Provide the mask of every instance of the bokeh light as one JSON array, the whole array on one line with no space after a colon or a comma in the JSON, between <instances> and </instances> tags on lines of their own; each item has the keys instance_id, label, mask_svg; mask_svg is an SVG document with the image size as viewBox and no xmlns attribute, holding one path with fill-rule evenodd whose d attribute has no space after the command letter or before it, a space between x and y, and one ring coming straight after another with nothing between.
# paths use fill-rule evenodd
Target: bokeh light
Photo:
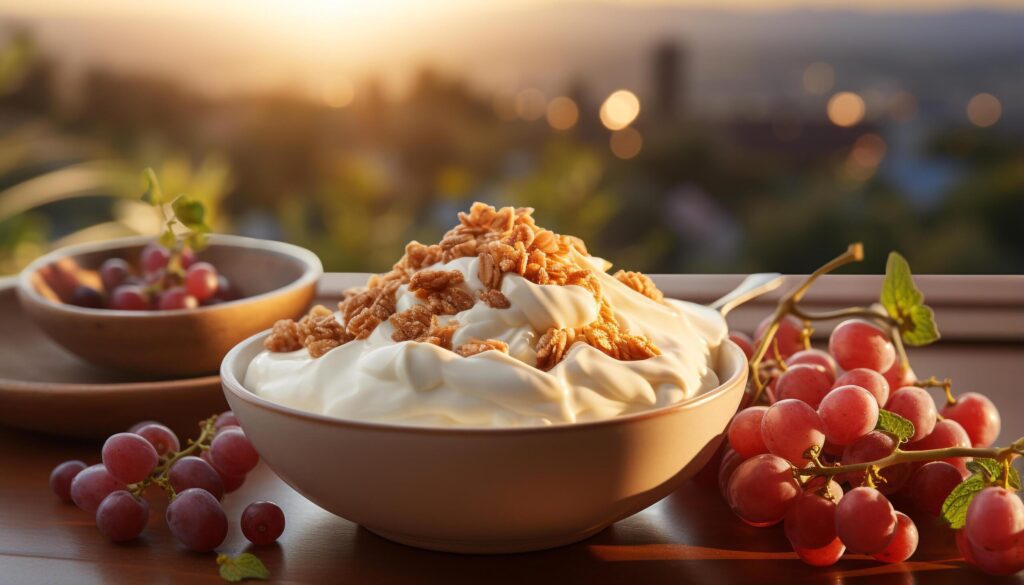
<instances>
[{"instance_id":1,"label":"bokeh light","mask_svg":"<svg viewBox=\"0 0 1024 585\"><path fill-rule=\"evenodd\" d=\"M840 92L833 95L830 99L827 105L827 113L831 122L842 127L851 127L861 122L864 118L866 111L865 101L858 94L851 92Z\"/></svg>"},{"instance_id":2,"label":"bokeh light","mask_svg":"<svg viewBox=\"0 0 1024 585\"><path fill-rule=\"evenodd\" d=\"M334 108L343 108L348 106L354 101L355 95L355 89L351 81L344 79L339 79L328 83L323 87L322 98L325 105Z\"/></svg>"},{"instance_id":3,"label":"bokeh light","mask_svg":"<svg viewBox=\"0 0 1024 585\"><path fill-rule=\"evenodd\" d=\"M803 87L807 92L818 95L823 95L833 88L835 81L835 73L833 68L828 63L820 62L815 62L807 66L803 73L802 83Z\"/></svg>"},{"instance_id":4,"label":"bokeh light","mask_svg":"<svg viewBox=\"0 0 1024 585\"><path fill-rule=\"evenodd\" d=\"M637 117L640 111L640 101L634 93L623 89L614 92L604 101L600 109L600 118L603 125L610 130L621 130L630 125Z\"/></svg>"},{"instance_id":5,"label":"bokeh light","mask_svg":"<svg viewBox=\"0 0 1024 585\"><path fill-rule=\"evenodd\" d=\"M568 97L561 96L553 99L547 106L547 121L551 127L557 130L567 130L576 125L579 117L579 110L574 100Z\"/></svg>"},{"instance_id":6,"label":"bokeh light","mask_svg":"<svg viewBox=\"0 0 1024 585\"><path fill-rule=\"evenodd\" d=\"M850 156L853 162L864 167L876 167L881 163L886 151L886 144L883 138L875 133L868 133L859 137L854 144L851 150Z\"/></svg>"},{"instance_id":7,"label":"bokeh light","mask_svg":"<svg viewBox=\"0 0 1024 585\"><path fill-rule=\"evenodd\" d=\"M642 149L643 141L641 134L635 128L624 128L624 129L613 132L610 138L610 147L612 152L616 157L624 160L628 160L637 156Z\"/></svg>"},{"instance_id":8,"label":"bokeh light","mask_svg":"<svg viewBox=\"0 0 1024 585\"><path fill-rule=\"evenodd\" d=\"M519 92L516 97L515 104L515 109L518 116L524 120L531 121L535 121L545 116L547 101L544 93L537 89L533 88L529 88Z\"/></svg>"},{"instance_id":9,"label":"bokeh light","mask_svg":"<svg viewBox=\"0 0 1024 585\"><path fill-rule=\"evenodd\" d=\"M1000 119L1002 112L1002 106L1000 101L993 95L989 93L979 93L971 98L968 103L966 109L966 113L969 120L973 125L980 127L988 127L993 125Z\"/></svg>"},{"instance_id":10,"label":"bokeh light","mask_svg":"<svg viewBox=\"0 0 1024 585\"><path fill-rule=\"evenodd\" d=\"M892 95L889 100L888 108L890 117L897 122L907 122L913 119L917 115L918 107L918 101L915 95L905 90L901 90Z\"/></svg>"}]
</instances>

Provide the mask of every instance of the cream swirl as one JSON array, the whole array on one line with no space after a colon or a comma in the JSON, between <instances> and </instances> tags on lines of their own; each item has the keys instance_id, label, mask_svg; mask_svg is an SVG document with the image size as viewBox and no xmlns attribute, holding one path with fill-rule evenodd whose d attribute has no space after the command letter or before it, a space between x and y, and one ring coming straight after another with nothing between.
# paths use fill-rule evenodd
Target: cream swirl
<instances>
[{"instance_id":1,"label":"cream swirl","mask_svg":"<svg viewBox=\"0 0 1024 585\"><path fill-rule=\"evenodd\" d=\"M597 319L598 307L593 295L581 286L538 285L514 273L505 274L500 288L512 307L497 310L481 302L458 314L439 318L458 322L452 343L454 347L477 339L496 339L508 344L509 354L492 350L467 357L428 343L392 341L392 324L384 322L366 339L346 343L313 360L305 350L283 353L261 352L250 364L244 381L247 388L269 400L295 408L346 419L429 426L496 427L560 424L604 419L673 404L720 384L713 366L725 330L720 320L709 319L704 308L676 301L657 302L629 288L605 272L604 260L580 256L580 260L593 265L604 295L614 309L620 326L628 332L647 335L661 351L661 355L634 361L620 361L583 342L572 345L564 359L547 372L535 367L537 339L549 328L581 327ZM430 268L462 271L466 281L459 286L474 294L484 289L478 277L478 257L463 257ZM421 301L403 285L395 296L399 312Z\"/></svg>"}]
</instances>

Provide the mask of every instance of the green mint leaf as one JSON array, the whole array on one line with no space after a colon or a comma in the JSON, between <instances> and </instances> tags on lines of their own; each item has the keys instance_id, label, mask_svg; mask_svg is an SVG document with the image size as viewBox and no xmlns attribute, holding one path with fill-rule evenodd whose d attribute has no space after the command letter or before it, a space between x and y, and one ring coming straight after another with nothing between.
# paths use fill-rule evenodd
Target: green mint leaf
<instances>
[{"instance_id":1,"label":"green mint leaf","mask_svg":"<svg viewBox=\"0 0 1024 585\"><path fill-rule=\"evenodd\" d=\"M909 420L895 413L886 410L880 409L877 423L875 428L893 435L898 438L900 442L906 442L915 434L916 430L913 423Z\"/></svg>"},{"instance_id":2,"label":"green mint leaf","mask_svg":"<svg viewBox=\"0 0 1024 585\"><path fill-rule=\"evenodd\" d=\"M257 579L266 580L269 576L269 572L265 566L258 557L250 553L242 553L234 557L230 557L223 554L218 555L216 560L219 567L220 576L225 580L233 583L248 579Z\"/></svg>"},{"instance_id":3,"label":"green mint leaf","mask_svg":"<svg viewBox=\"0 0 1024 585\"><path fill-rule=\"evenodd\" d=\"M914 283L909 265L899 253L891 252L888 258L885 277L883 283L880 301L890 316L898 322L902 339L907 344L913 346L929 345L939 339L940 335L934 321L933 311L924 302L924 296Z\"/></svg>"},{"instance_id":4,"label":"green mint leaf","mask_svg":"<svg viewBox=\"0 0 1024 585\"><path fill-rule=\"evenodd\" d=\"M971 501L976 494L986 487L982 474L975 473L954 488L943 504L941 514L942 519L948 523L952 529L959 529L964 527L967 511Z\"/></svg>"},{"instance_id":5,"label":"green mint leaf","mask_svg":"<svg viewBox=\"0 0 1024 585\"><path fill-rule=\"evenodd\" d=\"M999 480L1002 476L1004 467L1002 463L995 459L991 458L977 458L967 463L967 467L972 473L981 475L986 480ZM1017 469L1011 466L1009 476L1009 485L1014 490L1021 490L1021 478Z\"/></svg>"},{"instance_id":6,"label":"green mint leaf","mask_svg":"<svg viewBox=\"0 0 1024 585\"><path fill-rule=\"evenodd\" d=\"M159 184L156 174L152 168L146 168L143 173L143 177L146 187L141 199L145 202L151 205L161 205L165 203L164 196Z\"/></svg>"}]
</instances>

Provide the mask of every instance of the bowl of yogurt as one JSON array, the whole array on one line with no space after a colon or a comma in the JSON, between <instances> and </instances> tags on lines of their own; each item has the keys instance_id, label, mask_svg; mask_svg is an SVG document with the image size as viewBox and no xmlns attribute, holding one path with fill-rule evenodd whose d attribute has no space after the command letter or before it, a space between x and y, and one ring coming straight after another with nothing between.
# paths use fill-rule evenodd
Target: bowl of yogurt
<instances>
[{"instance_id":1,"label":"bowl of yogurt","mask_svg":"<svg viewBox=\"0 0 1024 585\"><path fill-rule=\"evenodd\" d=\"M438 245L411 244L391 272L371 278L366 287L351 292L337 309L318 307L300 321L284 321L236 346L225 358L221 372L226 397L256 449L281 478L314 503L385 538L421 548L466 553L508 553L550 548L581 540L663 498L700 469L712 455L743 395L748 365L741 349L728 340L725 320L716 309L664 298L649 278L635 272L609 272L607 262L589 255L580 241L537 227L529 210L475 205Z\"/></svg>"}]
</instances>

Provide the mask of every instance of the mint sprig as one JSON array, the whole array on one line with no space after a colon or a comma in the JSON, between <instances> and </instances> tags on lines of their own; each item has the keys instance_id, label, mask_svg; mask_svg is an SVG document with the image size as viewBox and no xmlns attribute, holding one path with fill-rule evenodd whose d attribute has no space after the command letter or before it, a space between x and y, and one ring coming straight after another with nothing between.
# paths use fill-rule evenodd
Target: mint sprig
<instances>
[{"instance_id":1,"label":"mint sprig","mask_svg":"<svg viewBox=\"0 0 1024 585\"><path fill-rule=\"evenodd\" d=\"M932 309L924 303L924 296L914 283L909 265L901 255L892 251L888 258L880 299L889 316L897 322L902 340L909 346L922 346L930 344L940 339L940 334L936 326Z\"/></svg>"},{"instance_id":2,"label":"mint sprig","mask_svg":"<svg viewBox=\"0 0 1024 585\"><path fill-rule=\"evenodd\" d=\"M880 409L875 429L894 435L902 444L906 442L915 435L916 430L914 424L909 420L893 412L882 409Z\"/></svg>"},{"instance_id":3,"label":"mint sprig","mask_svg":"<svg viewBox=\"0 0 1024 585\"><path fill-rule=\"evenodd\" d=\"M248 579L255 579L266 580L269 576L269 571L258 557L250 553L242 553L233 557L223 554L218 555L216 561L219 566L219 575L226 581L233 583Z\"/></svg>"}]
</instances>

